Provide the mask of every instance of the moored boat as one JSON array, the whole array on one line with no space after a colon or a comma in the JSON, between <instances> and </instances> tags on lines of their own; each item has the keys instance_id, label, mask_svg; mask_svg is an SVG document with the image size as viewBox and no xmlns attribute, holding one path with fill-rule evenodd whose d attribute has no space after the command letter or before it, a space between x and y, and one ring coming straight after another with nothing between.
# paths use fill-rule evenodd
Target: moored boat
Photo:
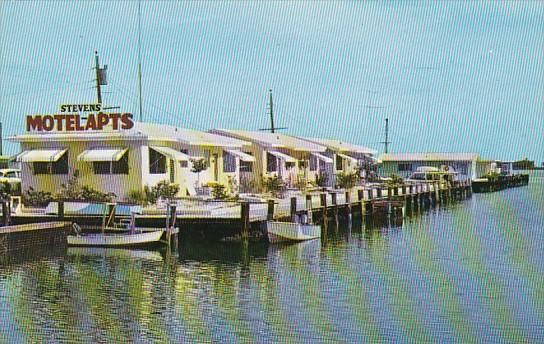
<instances>
[{"instance_id":1,"label":"moored boat","mask_svg":"<svg viewBox=\"0 0 544 344\"><path fill-rule=\"evenodd\" d=\"M67 243L71 246L87 246L116 247L138 246L160 242L165 231L159 230L149 232L120 234L114 233L99 233L93 234L71 235L67 237Z\"/></svg>"},{"instance_id":2,"label":"moored boat","mask_svg":"<svg viewBox=\"0 0 544 344\"><path fill-rule=\"evenodd\" d=\"M294 241L302 241L316 239L321 237L321 227L318 225L289 222L267 221L266 225L268 238L271 243Z\"/></svg>"}]
</instances>

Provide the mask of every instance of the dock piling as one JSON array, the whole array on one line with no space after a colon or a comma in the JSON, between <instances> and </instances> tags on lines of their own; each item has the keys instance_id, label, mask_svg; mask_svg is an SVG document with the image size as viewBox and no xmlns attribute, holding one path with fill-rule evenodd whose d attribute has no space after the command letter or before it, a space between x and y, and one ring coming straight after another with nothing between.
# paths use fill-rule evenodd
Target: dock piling
<instances>
[{"instance_id":1,"label":"dock piling","mask_svg":"<svg viewBox=\"0 0 544 344\"><path fill-rule=\"evenodd\" d=\"M249 218L250 210L250 203L248 202L241 202L241 238L246 240L249 236L250 224L250 216Z\"/></svg>"},{"instance_id":2,"label":"dock piling","mask_svg":"<svg viewBox=\"0 0 544 344\"><path fill-rule=\"evenodd\" d=\"M291 221L293 222L297 222L297 198L295 197L291 197L290 202L290 211Z\"/></svg>"},{"instance_id":3,"label":"dock piling","mask_svg":"<svg viewBox=\"0 0 544 344\"><path fill-rule=\"evenodd\" d=\"M57 205L58 203L57 216L59 221L63 221L64 219L65 212L64 211L64 201L58 201Z\"/></svg>"},{"instance_id":4,"label":"dock piling","mask_svg":"<svg viewBox=\"0 0 544 344\"><path fill-rule=\"evenodd\" d=\"M270 200L268 200L267 216L267 220L270 221L272 221L274 218L274 200L272 199Z\"/></svg>"}]
</instances>

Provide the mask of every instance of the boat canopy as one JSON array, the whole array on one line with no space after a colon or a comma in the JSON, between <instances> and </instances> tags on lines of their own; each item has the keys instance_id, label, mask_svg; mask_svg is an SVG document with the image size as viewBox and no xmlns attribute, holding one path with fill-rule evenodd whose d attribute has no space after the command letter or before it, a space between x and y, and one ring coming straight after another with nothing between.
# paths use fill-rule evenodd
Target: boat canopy
<instances>
[{"instance_id":1,"label":"boat canopy","mask_svg":"<svg viewBox=\"0 0 544 344\"><path fill-rule=\"evenodd\" d=\"M92 149L86 150L79 155L77 159L78 161L93 162L108 162L119 161L128 150L128 148L96 148Z\"/></svg>"},{"instance_id":2,"label":"boat canopy","mask_svg":"<svg viewBox=\"0 0 544 344\"><path fill-rule=\"evenodd\" d=\"M286 154L276 151L268 151L268 153L289 163L296 163L297 161L298 160Z\"/></svg>"},{"instance_id":3,"label":"boat canopy","mask_svg":"<svg viewBox=\"0 0 544 344\"><path fill-rule=\"evenodd\" d=\"M150 146L150 148L172 159L172 160L181 161L188 161L191 159L188 155L168 147L158 146Z\"/></svg>"},{"instance_id":4,"label":"boat canopy","mask_svg":"<svg viewBox=\"0 0 544 344\"><path fill-rule=\"evenodd\" d=\"M416 171L419 172L437 172L441 171L436 167L426 166L420 166L422 167L418 167Z\"/></svg>"},{"instance_id":5,"label":"boat canopy","mask_svg":"<svg viewBox=\"0 0 544 344\"><path fill-rule=\"evenodd\" d=\"M253 156L244 152L237 150L232 150L228 149L230 150L225 150L226 152L235 156L239 157L241 161L248 162L254 162L257 160Z\"/></svg>"},{"instance_id":6,"label":"boat canopy","mask_svg":"<svg viewBox=\"0 0 544 344\"><path fill-rule=\"evenodd\" d=\"M318 153L311 153L311 155L322 161L324 161L326 163L332 163L335 161L331 158Z\"/></svg>"},{"instance_id":7,"label":"boat canopy","mask_svg":"<svg viewBox=\"0 0 544 344\"><path fill-rule=\"evenodd\" d=\"M67 149L47 149L43 150L41 149L39 150L28 150L23 152L17 156L16 161L19 162L56 162L66 153Z\"/></svg>"}]
</instances>

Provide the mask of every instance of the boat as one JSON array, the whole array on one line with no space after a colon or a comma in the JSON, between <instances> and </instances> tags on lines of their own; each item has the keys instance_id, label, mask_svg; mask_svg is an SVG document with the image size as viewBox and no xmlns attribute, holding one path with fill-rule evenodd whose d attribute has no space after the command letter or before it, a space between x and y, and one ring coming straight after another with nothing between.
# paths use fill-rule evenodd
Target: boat
<instances>
[{"instance_id":1,"label":"boat","mask_svg":"<svg viewBox=\"0 0 544 344\"><path fill-rule=\"evenodd\" d=\"M266 221L268 240L272 243L294 241L303 241L321 238L321 226L308 223L307 224L292 222Z\"/></svg>"},{"instance_id":2,"label":"boat","mask_svg":"<svg viewBox=\"0 0 544 344\"><path fill-rule=\"evenodd\" d=\"M72 224L74 235L67 235L67 245L72 246L116 247L131 247L163 243L169 245L171 236L178 233L180 230L172 225L168 225L164 228L139 228L135 227L135 213L131 213L130 222L126 224L126 228L120 228L121 226L112 225L113 218L115 213L115 206L114 204L110 214L104 213L103 218L103 224L100 233L83 233L81 227L76 223ZM167 215L167 224L171 224L175 224L176 217L174 212L171 218ZM111 231L116 229L121 231L111 233ZM170 214L170 209L167 209L167 213Z\"/></svg>"},{"instance_id":3,"label":"boat","mask_svg":"<svg viewBox=\"0 0 544 344\"><path fill-rule=\"evenodd\" d=\"M458 180L458 172L454 171L453 167L447 166L443 166L439 168L427 166L421 166L406 180L409 182L415 182L419 183L424 182L428 182L432 183L437 182L454 182Z\"/></svg>"},{"instance_id":4,"label":"boat","mask_svg":"<svg viewBox=\"0 0 544 344\"><path fill-rule=\"evenodd\" d=\"M157 230L152 232L130 233L123 234L113 233L97 233L89 234L71 235L67 236L68 245L73 246L88 246L111 247L119 247L138 246L155 243L159 243L164 233L164 230Z\"/></svg>"}]
</instances>

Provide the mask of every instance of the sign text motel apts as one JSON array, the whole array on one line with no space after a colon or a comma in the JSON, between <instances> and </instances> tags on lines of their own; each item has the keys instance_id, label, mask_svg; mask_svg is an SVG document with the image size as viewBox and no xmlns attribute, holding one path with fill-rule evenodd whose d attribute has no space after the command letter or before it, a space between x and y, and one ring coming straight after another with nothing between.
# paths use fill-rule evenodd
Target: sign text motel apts
<instances>
[{"instance_id":1,"label":"sign text motel apts","mask_svg":"<svg viewBox=\"0 0 544 344\"><path fill-rule=\"evenodd\" d=\"M130 129L134 126L132 113L106 113L102 112L102 104L76 104L74 105L60 105L60 114L46 115L31 115L26 117L26 127L27 131L65 131L69 132L74 131L95 131L102 130L109 125L113 130L126 129ZM79 112L89 112L82 117Z\"/></svg>"}]
</instances>

